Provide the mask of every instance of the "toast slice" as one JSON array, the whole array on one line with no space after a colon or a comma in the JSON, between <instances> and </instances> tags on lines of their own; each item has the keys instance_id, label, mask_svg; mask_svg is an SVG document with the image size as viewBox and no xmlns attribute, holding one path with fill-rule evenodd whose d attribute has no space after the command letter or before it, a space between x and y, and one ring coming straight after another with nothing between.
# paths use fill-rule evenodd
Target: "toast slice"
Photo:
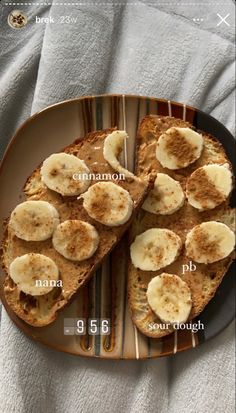
<instances>
[{"instance_id":1,"label":"toast slice","mask_svg":"<svg viewBox=\"0 0 236 413\"><path fill-rule=\"evenodd\" d=\"M187 258L183 249L177 260L170 265L158 271L143 271L134 267L130 259L128 271L128 294L132 320L140 331L147 336L154 338L158 338L173 332L173 327L163 329L163 324L150 307L147 300L146 293L148 284L152 278L164 272L179 275L190 287L193 305L189 318L190 320L199 315L213 297L233 259L233 254L220 261L209 264L197 264L195 272L187 271L183 274L183 265L189 264L189 258ZM194 170L208 163L230 163L221 144L213 137L201 131L204 137L205 145L201 157L194 163L186 168L173 171L162 167L156 158L155 153L156 142L162 133L173 126L194 128L188 122L171 117L148 115L142 121L138 131L137 142L136 163L135 174L142 177L151 172L161 172L167 174L179 182L185 191L186 179ZM156 215L141 209L132 223L129 233L130 244L137 235L151 228L166 228L175 232L181 239L183 243L189 230L204 221L215 220L223 222L233 230L234 224L235 211L229 207L229 200L213 210L200 213L185 201L184 205L177 211L170 215Z\"/></svg>"},{"instance_id":2,"label":"toast slice","mask_svg":"<svg viewBox=\"0 0 236 413\"><path fill-rule=\"evenodd\" d=\"M131 217L125 224L114 227L109 227L92 220L83 207L82 199L78 200L76 196L65 197L47 188L41 179L40 165L28 179L24 187L24 191L27 200L42 200L50 202L59 213L61 223L68 219L79 219L94 225L100 237L99 247L92 257L80 262L71 261L63 257L53 247L51 238L45 241L25 241L15 236L15 235L7 223L3 249L3 263L6 274L4 285L4 292L7 303L16 314L27 323L37 327L44 326L53 322L56 318L59 310L63 309L71 300L81 287L90 279L92 275L112 249L118 242L129 226L136 212L141 206L143 201L152 185L151 179L138 179L128 178L113 182L129 192L134 203L134 207ZM54 287L48 294L40 296L32 296L20 291L9 275L9 264L17 257L31 252L44 254L54 260L59 269L63 287ZM84 160L92 174L111 174L115 172L103 157L103 146L106 136L115 129L106 130L93 132L64 149L66 153L75 155ZM91 185L100 181L96 179Z\"/></svg>"}]
</instances>

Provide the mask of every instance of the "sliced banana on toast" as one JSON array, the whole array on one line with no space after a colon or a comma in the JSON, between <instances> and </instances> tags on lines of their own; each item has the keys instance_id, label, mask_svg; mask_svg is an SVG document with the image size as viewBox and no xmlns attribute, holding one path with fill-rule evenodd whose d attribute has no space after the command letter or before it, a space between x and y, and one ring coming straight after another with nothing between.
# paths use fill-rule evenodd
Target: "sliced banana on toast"
<instances>
[{"instance_id":1,"label":"sliced banana on toast","mask_svg":"<svg viewBox=\"0 0 236 413\"><path fill-rule=\"evenodd\" d=\"M155 314L159 317L162 322L167 324L184 323L187 321L192 307L191 291L186 282L182 280L179 276L167 273L163 273L151 279L148 285L147 292L147 299L150 306Z\"/></svg>"},{"instance_id":2,"label":"sliced banana on toast","mask_svg":"<svg viewBox=\"0 0 236 413\"><path fill-rule=\"evenodd\" d=\"M73 196L78 195L86 191L89 186L91 181L90 176L90 172L84 161L80 159L76 156L72 154L68 154L63 152L50 155L43 163L40 171L42 180L48 188L59 193L64 196Z\"/></svg>"},{"instance_id":3,"label":"sliced banana on toast","mask_svg":"<svg viewBox=\"0 0 236 413\"><path fill-rule=\"evenodd\" d=\"M170 264L176 259L180 252L182 245L180 237L172 231L168 229L157 228L153 228L144 232L136 237L130 248L131 259L134 266L144 271L155 271L165 267Z\"/></svg>"},{"instance_id":4,"label":"sliced banana on toast","mask_svg":"<svg viewBox=\"0 0 236 413\"><path fill-rule=\"evenodd\" d=\"M201 211L213 209L219 205L227 199L232 190L233 185L232 180L232 173L229 168L228 164L223 165L215 164L210 164L199 168L194 171L190 176L187 181L186 188L186 195L188 199L189 204Z\"/></svg>"},{"instance_id":5,"label":"sliced banana on toast","mask_svg":"<svg viewBox=\"0 0 236 413\"><path fill-rule=\"evenodd\" d=\"M90 217L102 224L112 227L119 226L127 222L130 218L134 207L132 199L128 191L124 189L116 184L112 182L100 182L93 185L83 194L81 196L83 199L83 206L87 212Z\"/></svg>"},{"instance_id":6,"label":"sliced banana on toast","mask_svg":"<svg viewBox=\"0 0 236 413\"><path fill-rule=\"evenodd\" d=\"M161 173L157 173L156 178L154 184L154 188L151 190L142 207L145 211L156 214L169 215L175 212L182 207L183 203L184 205L185 196L181 186L179 182L170 177L169 175Z\"/></svg>"},{"instance_id":7,"label":"sliced banana on toast","mask_svg":"<svg viewBox=\"0 0 236 413\"><path fill-rule=\"evenodd\" d=\"M16 258L11 262L9 269L9 273L11 278L20 290L29 295L34 296L39 296L44 295L50 292L54 287L53 285L50 285L50 281L57 281L59 278L59 271L57 266L54 261L50 258L42 254L34 253L28 253ZM42 282L42 286L37 284L38 280ZM44 281L48 282L46 286L44 286Z\"/></svg>"},{"instance_id":8,"label":"sliced banana on toast","mask_svg":"<svg viewBox=\"0 0 236 413\"><path fill-rule=\"evenodd\" d=\"M235 244L235 235L233 231L226 225L220 222L212 221L208 221L194 227L187 235L185 244L186 250L186 255L198 263L202 263L207 264L216 262L225 258L230 255L234 248Z\"/></svg>"},{"instance_id":9,"label":"sliced banana on toast","mask_svg":"<svg viewBox=\"0 0 236 413\"><path fill-rule=\"evenodd\" d=\"M59 216L58 212L54 206L48 202L44 201L36 200L31 200L18 204L11 214L9 225L13 230L15 232L16 236L26 241L43 241L51 237L55 229L59 223Z\"/></svg>"},{"instance_id":10,"label":"sliced banana on toast","mask_svg":"<svg viewBox=\"0 0 236 413\"><path fill-rule=\"evenodd\" d=\"M66 258L73 261L81 261L85 260L89 258L94 254L98 247L99 241L99 234L94 226L86 222L79 220L67 220L62 223L58 225L53 234L52 242L55 249L57 251Z\"/></svg>"},{"instance_id":11,"label":"sliced banana on toast","mask_svg":"<svg viewBox=\"0 0 236 413\"><path fill-rule=\"evenodd\" d=\"M156 153L156 157L163 167L172 170L180 169L185 168L197 160L201 155L204 141L202 135L190 128L176 127L171 127L159 137L157 144Z\"/></svg>"},{"instance_id":12,"label":"sliced banana on toast","mask_svg":"<svg viewBox=\"0 0 236 413\"><path fill-rule=\"evenodd\" d=\"M107 136L104 142L103 154L105 159L111 166L114 170L125 175L128 178L135 178L134 174L122 166L120 162L119 157L124 150L125 141L128 137L127 133L125 131L117 130L116 130Z\"/></svg>"}]
</instances>

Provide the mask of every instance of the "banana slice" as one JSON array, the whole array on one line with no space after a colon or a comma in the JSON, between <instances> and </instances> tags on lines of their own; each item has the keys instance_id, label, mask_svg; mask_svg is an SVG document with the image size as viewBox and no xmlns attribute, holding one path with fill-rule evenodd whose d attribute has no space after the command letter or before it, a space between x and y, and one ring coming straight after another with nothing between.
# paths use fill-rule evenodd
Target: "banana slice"
<instances>
[{"instance_id":1,"label":"banana slice","mask_svg":"<svg viewBox=\"0 0 236 413\"><path fill-rule=\"evenodd\" d=\"M214 208L219 205L226 200L230 193L232 189L232 174L229 168L228 164L223 165L215 164L209 164L195 170L190 176L187 181L186 190L186 195L188 199L189 204L201 211Z\"/></svg>"},{"instance_id":2,"label":"banana slice","mask_svg":"<svg viewBox=\"0 0 236 413\"><path fill-rule=\"evenodd\" d=\"M38 296L46 294L50 292L54 287L50 285L50 281L57 281L59 278L59 271L57 266L54 261L50 258L44 255L35 253L29 253L22 256L15 258L10 265L9 270L10 276L19 289L25 293L34 296ZM46 282L47 286L43 286Z\"/></svg>"},{"instance_id":3,"label":"banana slice","mask_svg":"<svg viewBox=\"0 0 236 413\"><path fill-rule=\"evenodd\" d=\"M128 191L117 185L111 182L98 182L90 187L87 192L81 195L83 199L83 206L87 212L90 217L103 224L112 227L121 225L127 222L131 216L133 209L133 201Z\"/></svg>"},{"instance_id":4,"label":"banana slice","mask_svg":"<svg viewBox=\"0 0 236 413\"><path fill-rule=\"evenodd\" d=\"M155 271L165 267L175 261L175 260L179 254L182 244L180 237L172 231L168 229L152 228L144 232L136 237L130 248L131 258L132 262L135 267L145 271Z\"/></svg>"},{"instance_id":5,"label":"banana slice","mask_svg":"<svg viewBox=\"0 0 236 413\"><path fill-rule=\"evenodd\" d=\"M94 254L98 247L99 241L99 236L94 226L86 222L78 220L66 220L58 226L54 232L52 240L54 248L58 252L66 258L73 261L82 261L89 258Z\"/></svg>"},{"instance_id":6,"label":"banana slice","mask_svg":"<svg viewBox=\"0 0 236 413\"><path fill-rule=\"evenodd\" d=\"M151 190L148 196L142 205L142 209L155 214L168 215L173 213L180 209L184 203L185 198L184 193L181 186L179 182L175 180L166 174L158 173L155 180L153 190Z\"/></svg>"},{"instance_id":7,"label":"banana slice","mask_svg":"<svg viewBox=\"0 0 236 413\"><path fill-rule=\"evenodd\" d=\"M192 306L191 292L186 282L183 281L179 276L171 274L166 273L162 273L161 275L155 277L149 282L147 290L147 299L149 304L151 308L154 312L160 319L163 323L170 324L185 323L188 319Z\"/></svg>"},{"instance_id":8,"label":"banana slice","mask_svg":"<svg viewBox=\"0 0 236 413\"><path fill-rule=\"evenodd\" d=\"M189 128L171 127L164 133L160 136L157 143L156 154L157 159L163 167L173 170L184 168L196 161L201 155L203 147L203 139L202 135Z\"/></svg>"},{"instance_id":9,"label":"banana slice","mask_svg":"<svg viewBox=\"0 0 236 413\"><path fill-rule=\"evenodd\" d=\"M129 177L134 178L134 174L129 171L123 167L122 166L119 161L118 158L122 152L124 146L124 142L128 137L127 133L124 131L119 130L113 132L107 136L104 142L103 154L104 158L110 165L114 170L125 175L127 177Z\"/></svg>"},{"instance_id":10,"label":"banana slice","mask_svg":"<svg viewBox=\"0 0 236 413\"><path fill-rule=\"evenodd\" d=\"M11 214L9 225L13 230L17 237L27 241L43 241L51 237L55 228L59 223L59 215L57 211L53 205L45 201L41 201L31 200L18 204Z\"/></svg>"},{"instance_id":11,"label":"banana slice","mask_svg":"<svg viewBox=\"0 0 236 413\"><path fill-rule=\"evenodd\" d=\"M233 251L235 243L235 236L233 232L229 227L222 223L214 221L208 221L194 227L187 235L185 244L186 250L186 255L190 258L197 262L206 264L215 262L220 260L226 257Z\"/></svg>"},{"instance_id":12,"label":"banana slice","mask_svg":"<svg viewBox=\"0 0 236 413\"><path fill-rule=\"evenodd\" d=\"M41 168L41 176L42 180L48 188L59 193L64 196L71 196L80 194L86 191L89 186L91 181L90 176L90 172L84 161L71 154L67 154L63 152L54 154L45 159Z\"/></svg>"}]
</instances>

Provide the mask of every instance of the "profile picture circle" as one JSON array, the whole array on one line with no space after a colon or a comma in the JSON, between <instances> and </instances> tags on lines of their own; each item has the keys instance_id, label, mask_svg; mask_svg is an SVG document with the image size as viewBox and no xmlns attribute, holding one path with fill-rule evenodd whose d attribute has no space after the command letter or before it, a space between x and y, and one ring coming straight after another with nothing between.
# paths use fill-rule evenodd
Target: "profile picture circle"
<instances>
[{"instance_id":1,"label":"profile picture circle","mask_svg":"<svg viewBox=\"0 0 236 413\"><path fill-rule=\"evenodd\" d=\"M13 10L8 16L8 22L9 26L15 29L19 29L23 27L27 24L28 20L27 15L23 12L19 10Z\"/></svg>"}]
</instances>

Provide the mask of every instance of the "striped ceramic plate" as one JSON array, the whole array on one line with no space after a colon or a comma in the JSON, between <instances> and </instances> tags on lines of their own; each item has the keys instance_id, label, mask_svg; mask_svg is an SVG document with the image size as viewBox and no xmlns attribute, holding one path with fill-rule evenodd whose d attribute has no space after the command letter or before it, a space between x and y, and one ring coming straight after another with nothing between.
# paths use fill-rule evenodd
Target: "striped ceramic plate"
<instances>
[{"instance_id":1,"label":"striped ceramic plate","mask_svg":"<svg viewBox=\"0 0 236 413\"><path fill-rule=\"evenodd\" d=\"M188 330L180 331L158 340L148 338L139 333L132 323L127 303L126 278L125 244L121 242L89 283L69 306L61 312L57 320L51 325L41 328L32 328L14 315L2 297L3 303L9 315L19 328L33 339L58 350L82 356L123 359L142 359L168 355L194 347L218 333L232 320L234 314L232 282L233 267L225 278L216 295L196 323L204 322L205 327L204 331L200 329L194 333ZM230 158L232 158L233 139L229 132L216 120L200 111L186 105L160 99L122 95L106 95L79 98L56 104L34 115L19 128L8 148L1 166L0 183L1 202L0 215L2 220L8 216L13 208L22 198L22 186L35 167L51 153L59 150L75 140L79 136L83 136L90 131L117 126L120 129L126 129L130 137L128 141L126 162L129 169L133 168L135 142L136 133L140 120L147 114L169 115L186 120L203 130L216 136L223 144Z\"/></svg>"}]
</instances>

